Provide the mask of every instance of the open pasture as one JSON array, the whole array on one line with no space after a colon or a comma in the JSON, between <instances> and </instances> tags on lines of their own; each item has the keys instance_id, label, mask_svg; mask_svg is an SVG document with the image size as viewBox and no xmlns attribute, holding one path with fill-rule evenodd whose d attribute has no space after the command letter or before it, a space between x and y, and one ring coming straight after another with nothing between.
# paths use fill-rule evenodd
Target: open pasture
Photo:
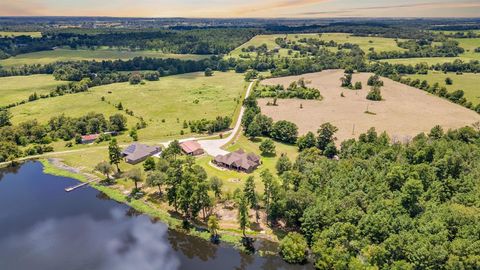
<instances>
[{"instance_id":1,"label":"open pasture","mask_svg":"<svg viewBox=\"0 0 480 270\"><path fill-rule=\"evenodd\" d=\"M254 57L255 53L242 52L242 48L247 48L252 45L256 47L266 44L268 49L271 50L279 46L275 42L275 38L286 38L291 41L297 41L303 38L312 38L326 41L330 41L332 40L338 43L349 43L358 44L363 51L368 52L370 48L374 48L375 51L403 51L403 48L398 47L394 39L378 37L366 37L352 36L351 34L343 33L320 33L322 34L313 33L311 34L288 34L266 35L257 35L249 41L243 44L231 52L229 56L238 57L242 54L249 54ZM288 49L279 49L279 56L288 56ZM336 48L328 47L326 48L336 51Z\"/></svg>"},{"instance_id":2,"label":"open pasture","mask_svg":"<svg viewBox=\"0 0 480 270\"><path fill-rule=\"evenodd\" d=\"M132 110L135 116L142 117L148 124L147 128L139 130L139 139L144 140L162 139L172 137L178 138L182 129L185 136L193 136L188 128L183 128L183 121L199 120L203 118L212 120L219 116L229 116L233 119L240 107L240 98L244 95L247 84L243 79L243 75L230 72L225 73L217 72L211 77L206 77L201 73L193 73L164 77L155 82L147 82L142 85L131 85L127 83L120 83L96 87L92 88L87 92L40 100L22 105L12 109L13 122L17 123L31 119L36 119L40 122L45 122L53 116L64 113L70 116L79 116L84 115L88 112L94 112L103 113L107 116L120 112L114 106L121 102L124 109ZM139 122L136 118L129 116L128 123L130 127ZM103 96L106 101L101 101Z\"/></svg>"},{"instance_id":3,"label":"open pasture","mask_svg":"<svg viewBox=\"0 0 480 270\"><path fill-rule=\"evenodd\" d=\"M46 64L63 61L99 60L97 61L106 60L113 60L120 59L124 60L131 59L135 57L170 58L186 60L200 60L208 57L208 55L176 54L167 54L157 51L132 51L116 49L102 49L90 50L80 49L76 50L68 49L63 49L59 49L22 54L6 59L0 61L0 65L4 67L11 67L36 64Z\"/></svg>"},{"instance_id":4,"label":"open pasture","mask_svg":"<svg viewBox=\"0 0 480 270\"><path fill-rule=\"evenodd\" d=\"M395 82L386 78L382 78L385 84L381 89L383 101L370 101L365 99L370 87L366 86L370 73L354 74L352 82L361 81L363 85L363 90L351 90L340 87L340 79L343 75L343 70L327 70L322 72L266 80L262 83L273 85L282 84L286 86L302 77L308 82L312 82L307 86L319 89L324 98L322 101L293 99L287 100L281 99L277 100L278 106L267 106L268 99L260 99L259 103L263 113L271 117L275 120L287 120L298 124L300 135L310 131L315 132L322 123L329 122L340 128L336 135L338 144L346 139L355 138L360 134L367 131L371 127L375 127L378 133L386 131L392 139L399 141L406 141L421 132L428 132L434 125L442 125L445 129L452 128L457 128L480 121L480 115L463 107L415 88Z\"/></svg>"},{"instance_id":5,"label":"open pasture","mask_svg":"<svg viewBox=\"0 0 480 270\"><path fill-rule=\"evenodd\" d=\"M56 81L52 75L41 75L21 76L4 77L0 78L0 106L6 106L6 105L27 100L29 96L35 92L39 95L44 94L48 94L52 90L53 90L59 85L68 83L64 81Z\"/></svg>"},{"instance_id":6,"label":"open pasture","mask_svg":"<svg viewBox=\"0 0 480 270\"><path fill-rule=\"evenodd\" d=\"M434 71L429 71L429 73L425 75L416 74L414 75L408 75L407 77L414 79L425 80L431 85L438 82L440 86L446 87L449 92L455 91L460 89L464 91L466 99L474 104L480 103L480 89L479 85L480 81L480 74L465 73L458 75L455 73L446 73ZM449 77L454 82L450 85L445 84L445 79Z\"/></svg>"},{"instance_id":7,"label":"open pasture","mask_svg":"<svg viewBox=\"0 0 480 270\"><path fill-rule=\"evenodd\" d=\"M8 37L25 36L30 36L35 38L43 36L41 34L41 32L22 32L4 31L0 31L0 37Z\"/></svg>"}]
</instances>

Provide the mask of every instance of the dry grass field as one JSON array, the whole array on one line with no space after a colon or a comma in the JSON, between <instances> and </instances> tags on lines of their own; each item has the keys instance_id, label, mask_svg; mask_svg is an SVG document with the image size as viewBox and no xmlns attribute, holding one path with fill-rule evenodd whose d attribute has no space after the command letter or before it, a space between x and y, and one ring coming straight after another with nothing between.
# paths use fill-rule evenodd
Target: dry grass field
<instances>
[{"instance_id":1,"label":"dry grass field","mask_svg":"<svg viewBox=\"0 0 480 270\"><path fill-rule=\"evenodd\" d=\"M267 106L268 99L260 99L259 103L263 113L271 117L275 120L287 120L298 124L300 135L310 131L315 132L322 123L329 122L340 128L336 135L339 143L346 139L353 138L366 131L371 127L375 127L378 132L386 131L392 139L399 141L406 141L421 132L427 132L434 126L438 124L446 128L457 128L480 121L480 115L472 111L441 98L429 94L423 91L383 78L385 85L382 89L383 101L368 101L366 96L370 88L366 84L371 73L354 74L352 82L361 81L363 85L363 90L351 90L340 87L340 79L343 75L343 70L327 70L321 72L266 80L262 83L273 85L280 84L287 85L303 76L310 86L319 89L324 99L320 101L292 99L288 100L281 99L277 100L278 106ZM301 103L304 108L299 108ZM340 97L343 91L344 97ZM366 113L367 109L371 113Z\"/></svg>"}]
</instances>

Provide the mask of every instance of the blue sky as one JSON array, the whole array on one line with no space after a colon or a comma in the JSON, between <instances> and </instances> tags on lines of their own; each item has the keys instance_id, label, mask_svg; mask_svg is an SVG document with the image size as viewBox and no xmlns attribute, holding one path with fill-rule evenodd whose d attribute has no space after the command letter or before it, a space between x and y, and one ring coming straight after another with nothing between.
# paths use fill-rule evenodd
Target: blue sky
<instances>
[{"instance_id":1,"label":"blue sky","mask_svg":"<svg viewBox=\"0 0 480 270\"><path fill-rule=\"evenodd\" d=\"M480 0L392 0L388 1L372 0L243 0L239 1L229 0L105 0L0 0L0 16L103 16L148 17L251 17L259 18L276 17L311 17L315 18L330 17L480 17Z\"/></svg>"}]
</instances>

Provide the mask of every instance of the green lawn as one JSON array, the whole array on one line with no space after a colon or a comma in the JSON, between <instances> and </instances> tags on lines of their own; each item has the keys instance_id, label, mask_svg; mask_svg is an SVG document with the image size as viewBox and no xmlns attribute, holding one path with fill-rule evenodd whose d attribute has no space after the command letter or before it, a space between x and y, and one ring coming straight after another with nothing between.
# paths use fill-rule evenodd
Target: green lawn
<instances>
[{"instance_id":1,"label":"green lawn","mask_svg":"<svg viewBox=\"0 0 480 270\"><path fill-rule=\"evenodd\" d=\"M216 72L213 77L206 77L200 72L173 76L163 77L157 82L147 82L143 85L131 85L127 83L119 83L91 88L88 92L68 95L36 101L12 108L13 122L18 123L30 119L36 119L43 123L53 116L64 113L70 116L80 116L90 112L103 113L107 116L119 112L113 105L122 102L124 108L133 111L136 116L142 116L149 126L138 132L140 140L162 140L173 137L178 138L183 127L183 121L198 120L203 118L212 119L218 116L235 116L240 107L239 99L245 92L247 85L241 74ZM136 118L129 116L129 127L139 122ZM185 137L195 136L188 129L184 129ZM105 97L105 101L101 101L101 96Z\"/></svg>"},{"instance_id":2,"label":"green lawn","mask_svg":"<svg viewBox=\"0 0 480 270\"><path fill-rule=\"evenodd\" d=\"M261 181L260 174L263 170L268 169L272 174L276 175L276 171L275 166L278 159L283 152L291 159L292 163L298 155L298 151L296 146L283 144L284 143L275 142L277 155L273 157L267 157L261 156L262 164L259 168L250 174L227 170L220 170L210 164L210 161L214 158L207 156L201 157L197 159L197 164L201 165L206 170L209 177L216 176L223 180L224 186L224 191L228 192L232 192L237 188L243 189L246 178L254 175L257 188L258 191L263 192L263 185ZM238 141L234 144L225 148L229 151L234 151L239 149L243 149L247 152L253 152L259 155L261 154L259 148L262 138L260 138L253 142L241 134Z\"/></svg>"},{"instance_id":3,"label":"green lawn","mask_svg":"<svg viewBox=\"0 0 480 270\"><path fill-rule=\"evenodd\" d=\"M328 41L332 40L338 43L352 43L357 44L366 52L368 52L369 48L373 48L377 51L403 51L403 48L398 47L394 39L378 37L359 37L344 33L322 33L319 39L319 34L288 34L287 37L290 41L297 41L303 38L313 38ZM268 49L271 50L279 46L275 43L275 39L279 37L284 37L287 35L281 34L276 35L258 35L229 53L230 56L238 58L240 54L247 54L242 52L242 48L246 48L249 46L253 45L257 47L263 44L266 44ZM279 56L288 56L288 49L279 49ZM336 48L327 47L330 49L336 51ZM255 55L255 53L249 53L251 56Z\"/></svg>"},{"instance_id":4,"label":"green lawn","mask_svg":"<svg viewBox=\"0 0 480 270\"><path fill-rule=\"evenodd\" d=\"M171 58L189 60L198 60L210 57L207 55L177 54L167 54L155 51L131 51L116 49L107 49L102 48L94 50L87 50L81 49L77 50L65 49L58 49L47 51L42 51L18 55L4 60L0 60L0 65L6 67L10 67L37 64L47 64L59 61L70 61L93 60L109 60L122 59L124 60L136 57Z\"/></svg>"},{"instance_id":5,"label":"green lawn","mask_svg":"<svg viewBox=\"0 0 480 270\"><path fill-rule=\"evenodd\" d=\"M0 37L6 37L23 36L21 35L30 36L35 38L37 37L41 37L41 32L18 32L4 31L0 31Z\"/></svg>"},{"instance_id":6,"label":"green lawn","mask_svg":"<svg viewBox=\"0 0 480 270\"><path fill-rule=\"evenodd\" d=\"M431 84L438 83L442 86L447 87L448 91L454 91L460 89L465 92L465 97L474 104L480 104L480 86L479 88L480 80L480 74L465 73L461 75L456 75L455 73L451 73L445 74L441 72L429 71L429 74L425 75L408 75L407 77L414 79L427 80ZM446 85L445 80L449 76L453 81L453 85Z\"/></svg>"},{"instance_id":7,"label":"green lawn","mask_svg":"<svg viewBox=\"0 0 480 270\"><path fill-rule=\"evenodd\" d=\"M39 95L42 94L46 94L50 93L50 91L55 89L59 85L68 83L64 81L56 81L52 75L32 75L30 76L22 76L4 77L0 78L0 106L4 106L10 104L27 100L29 96L35 92Z\"/></svg>"}]
</instances>

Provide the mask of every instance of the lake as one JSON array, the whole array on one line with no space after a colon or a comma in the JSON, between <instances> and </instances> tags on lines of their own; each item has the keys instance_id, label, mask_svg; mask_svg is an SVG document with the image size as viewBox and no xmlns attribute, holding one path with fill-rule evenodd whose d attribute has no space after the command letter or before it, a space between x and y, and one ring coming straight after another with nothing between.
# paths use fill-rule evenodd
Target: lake
<instances>
[{"instance_id":1,"label":"lake","mask_svg":"<svg viewBox=\"0 0 480 270\"><path fill-rule=\"evenodd\" d=\"M109 199L102 193L90 187L84 187L68 193L63 189L79 182L73 179L44 174L40 162L29 162L19 167L0 170L0 238L0 269L5 270L41 269L50 270L128 270L133 269L137 270L218 269L311 269L312 265L289 265L277 256L262 257L243 253L227 245L214 245L202 239L194 237L169 229L162 222L155 222L127 206Z\"/></svg>"}]
</instances>

